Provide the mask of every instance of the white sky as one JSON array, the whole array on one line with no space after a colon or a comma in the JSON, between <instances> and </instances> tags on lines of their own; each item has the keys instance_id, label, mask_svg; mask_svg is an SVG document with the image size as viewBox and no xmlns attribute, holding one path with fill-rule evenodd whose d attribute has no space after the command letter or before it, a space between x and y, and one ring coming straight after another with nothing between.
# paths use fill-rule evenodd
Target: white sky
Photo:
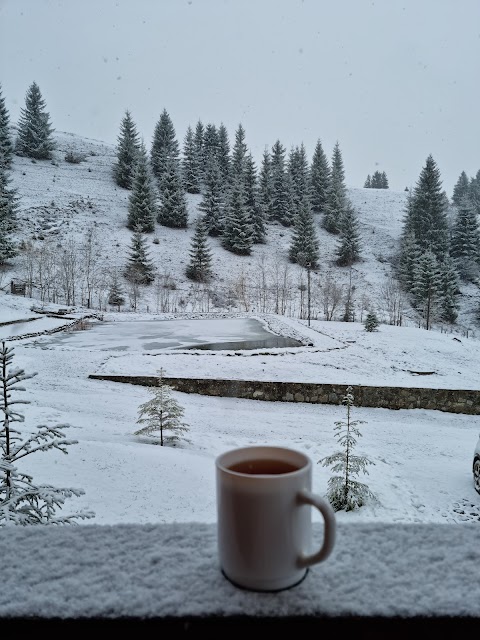
<instances>
[{"instance_id":1,"label":"white sky","mask_svg":"<svg viewBox=\"0 0 480 640\"><path fill-rule=\"evenodd\" d=\"M28 88L34 80L40 85L55 129L115 143L124 110L128 108L148 146L162 109L169 111L181 144L188 125L199 121L226 124L232 142L239 122L245 127L247 143L258 161L266 145L270 148L277 138L288 148L304 142L310 158L318 138L329 158L337 139L343 154L347 185L362 186L367 175L377 170L386 171L392 190L414 185L429 153L437 161L448 196L463 169L470 178L480 169L478 150L480 123L478 118L480 61L480 3L476 0L409 0L382 2L343 0L336 2L284 0L136 0L84 0L80 3L63 0L0 0L0 81L12 121L16 122Z\"/></svg>"}]
</instances>

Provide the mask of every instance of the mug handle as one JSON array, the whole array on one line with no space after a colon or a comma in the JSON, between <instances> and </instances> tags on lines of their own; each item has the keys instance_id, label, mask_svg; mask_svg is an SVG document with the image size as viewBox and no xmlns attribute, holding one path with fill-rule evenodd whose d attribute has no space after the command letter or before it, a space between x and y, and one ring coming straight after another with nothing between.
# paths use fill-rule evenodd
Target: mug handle
<instances>
[{"instance_id":1,"label":"mug handle","mask_svg":"<svg viewBox=\"0 0 480 640\"><path fill-rule=\"evenodd\" d=\"M324 539L323 544L319 551L311 555L300 555L297 562L300 568L305 568L323 561L331 554L335 543L336 533L336 522L335 513L329 502L305 489L298 491L298 500L299 504L308 505L315 507L320 511L324 519L325 524L324 531Z\"/></svg>"}]
</instances>

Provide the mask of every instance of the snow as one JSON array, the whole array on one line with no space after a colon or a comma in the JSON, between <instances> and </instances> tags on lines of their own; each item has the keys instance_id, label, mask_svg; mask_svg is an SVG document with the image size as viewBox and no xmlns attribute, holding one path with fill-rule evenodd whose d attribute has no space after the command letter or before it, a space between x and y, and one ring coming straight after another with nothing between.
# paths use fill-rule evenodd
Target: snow
<instances>
[{"instance_id":1,"label":"snow","mask_svg":"<svg viewBox=\"0 0 480 640\"><path fill-rule=\"evenodd\" d=\"M331 560L311 571L308 581L284 595L258 599L230 588L216 570L214 540L216 515L214 459L225 450L250 444L276 444L302 450L314 461L313 489L324 495L331 472L318 461L337 450L333 425L345 416L343 406L280 403L173 393L185 410L188 439L176 447L161 447L134 435L139 405L151 397L146 387L89 379L90 374L153 375L162 367L168 376L468 389L480 388L480 343L472 326L477 294L466 292L459 327L450 332L420 330L411 316L401 328L381 323L378 332L367 333L360 322L311 320L254 312L157 312L154 294L145 293L137 313L108 311L90 321L89 329L49 334L43 332L71 321L41 316L30 309L41 302L0 292L0 336L15 348L15 365L39 374L25 383L22 431L31 432L37 424L69 424L68 437L78 440L66 456L55 450L26 457L21 466L39 482L84 489L84 495L67 501L64 511L95 511L95 518L76 527L0 531L3 591L0 601L0 616L125 614L172 615L251 612L255 615L305 613L384 615L480 614L478 579L471 572L478 563L480 498L472 486L472 453L480 431L480 417L425 410L394 410L354 407L353 418L364 421L356 451L374 462L364 480L379 500L356 511L336 513L339 530L338 550ZM113 149L97 141L57 133L64 153L71 145L87 154L87 162L69 166L58 152L59 166L15 158L14 180L22 195L22 231L61 243L70 234L78 238L93 224L104 242L108 262L120 264L132 234L125 228L127 195L110 180ZM361 291L382 309L381 285L390 272L388 261L400 232L405 193L352 189L348 191L360 213L362 232L373 239L353 273L337 269L334 274L344 284L352 274L359 297ZM255 275L262 260L284 260L291 232L273 225L267 246L255 248L254 256L240 260L213 243L217 291L244 270ZM159 269L177 278L177 296L186 295L189 285L183 274L192 231L156 228L159 245L150 245ZM199 339L214 342L244 337L246 319L256 319L267 332L302 340L303 347L209 352L189 349ZM182 344L149 347L141 327L162 321L177 322ZM325 264L331 259L335 244L322 235ZM4 283L21 274L20 261L3 273ZM78 319L92 311L75 305L68 316ZM18 543L15 556L4 552L13 539ZM44 310L54 311L66 305L46 304ZM189 197L192 219L195 215L195 197ZM37 318L22 325L2 323ZM43 334L21 339L22 332ZM314 524L319 532L319 516L313 512ZM63 215L47 221L54 211Z\"/></svg>"}]
</instances>

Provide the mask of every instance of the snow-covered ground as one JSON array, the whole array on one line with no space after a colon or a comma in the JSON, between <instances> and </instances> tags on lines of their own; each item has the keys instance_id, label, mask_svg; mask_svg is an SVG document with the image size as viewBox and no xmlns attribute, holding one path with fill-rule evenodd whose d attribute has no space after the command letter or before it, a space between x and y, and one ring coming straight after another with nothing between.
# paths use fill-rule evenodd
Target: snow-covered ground
<instances>
[{"instance_id":1,"label":"snow-covered ground","mask_svg":"<svg viewBox=\"0 0 480 640\"><path fill-rule=\"evenodd\" d=\"M92 320L91 329L9 341L15 352L15 364L39 375L25 382L26 392L20 396L32 402L22 407L26 419L20 430L33 431L36 424L70 424L67 435L78 440L66 456L57 451L25 457L23 467L39 481L85 489L85 495L66 504L65 514L80 509L94 511L97 517L85 523L216 522L214 459L223 451L248 444L276 444L296 448L308 454L314 462L313 490L324 495L331 471L318 462L338 449L334 434L334 422L346 418L343 406L269 402L173 393L185 410L184 420L190 426L184 442L175 448L155 446L134 435L139 405L151 397L147 388L87 378L92 373L152 374L162 366L166 375L307 381L318 380L356 384L372 383L418 385L418 378L408 370L435 370L435 375L421 377L422 386L477 388L480 377L479 343L474 337L459 341L449 334L381 325L378 332L367 333L360 323L311 323L274 316L259 318L266 328L281 334L302 337L314 346L271 350L269 355L252 351L198 353L166 348L148 356L138 335L130 341L127 353L112 351L115 337L103 338L96 330L102 322ZM356 451L372 460L368 476L362 477L379 500L352 513L339 512L338 519L346 521L400 523L456 523L480 521L480 499L473 487L471 467L474 446L480 431L480 417L423 410L389 410L357 407L352 418L364 421ZM17 296L0 295L0 317L25 317L31 301ZM123 319L120 345L125 339L125 322L155 321L150 314L110 313L104 316L114 337L119 319ZM211 316L211 341L226 339L218 328L218 316ZM182 317L183 332L195 326L195 314ZM78 309L70 315L80 317L85 310ZM171 320L174 315L157 317Z\"/></svg>"}]
</instances>

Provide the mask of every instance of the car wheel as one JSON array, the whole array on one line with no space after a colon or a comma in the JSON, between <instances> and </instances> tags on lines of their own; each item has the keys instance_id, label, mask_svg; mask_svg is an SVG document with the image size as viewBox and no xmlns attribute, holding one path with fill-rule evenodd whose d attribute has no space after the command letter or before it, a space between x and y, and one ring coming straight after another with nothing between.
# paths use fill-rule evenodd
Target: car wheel
<instances>
[{"instance_id":1,"label":"car wheel","mask_svg":"<svg viewBox=\"0 0 480 640\"><path fill-rule=\"evenodd\" d=\"M474 487L476 491L480 494L480 459L476 459L473 465L473 471Z\"/></svg>"}]
</instances>

